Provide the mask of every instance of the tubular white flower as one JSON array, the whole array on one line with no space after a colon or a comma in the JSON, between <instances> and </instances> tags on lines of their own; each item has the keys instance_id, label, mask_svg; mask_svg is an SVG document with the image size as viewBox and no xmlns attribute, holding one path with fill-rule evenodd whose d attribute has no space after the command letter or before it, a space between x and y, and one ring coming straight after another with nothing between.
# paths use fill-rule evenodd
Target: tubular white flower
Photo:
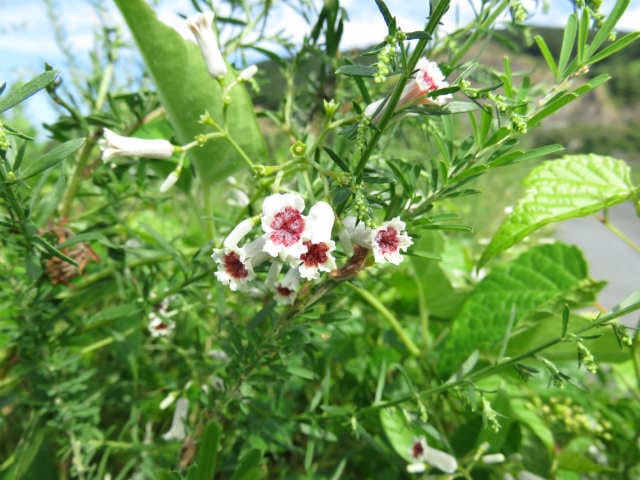
<instances>
[{"instance_id":1,"label":"tubular white flower","mask_svg":"<svg viewBox=\"0 0 640 480\"><path fill-rule=\"evenodd\" d=\"M302 213L304 209L304 201L299 194L287 193L289 194L273 194L266 198L263 203L262 227L265 233L265 243L263 250L273 257L279 256L298 259L307 250L302 241L302 237L306 224L306 220Z\"/></svg>"},{"instance_id":2,"label":"tubular white flower","mask_svg":"<svg viewBox=\"0 0 640 480\"><path fill-rule=\"evenodd\" d=\"M493 453L495 454L490 454L482 456L481 459L483 463L488 464L494 464L503 463L505 460L505 456L501 453Z\"/></svg>"},{"instance_id":3,"label":"tubular white flower","mask_svg":"<svg viewBox=\"0 0 640 480\"><path fill-rule=\"evenodd\" d=\"M164 410L170 406L175 400L176 396L176 392L170 392L161 402L159 406L160 410Z\"/></svg>"},{"instance_id":4,"label":"tubular white flower","mask_svg":"<svg viewBox=\"0 0 640 480\"><path fill-rule=\"evenodd\" d=\"M208 71L213 78L221 78L225 76L227 72L227 67L224 59L221 53L212 28L213 18L213 12L208 12L195 14L187 20L187 25L194 35L206 64Z\"/></svg>"},{"instance_id":5,"label":"tubular white flower","mask_svg":"<svg viewBox=\"0 0 640 480\"><path fill-rule=\"evenodd\" d=\"M121 136L110 130L105 128L103 139L100 140L99 144L102 150L102 161L105 163L116 157L131 156L136 156L148 158L163 159L171 157L174 151L174 147L168 140L162 139L145 139Z\"/></svg>"},{"instance_id":6,"label":"tubular white flower","mask_svg":"<svg viewBox=\"0 0 640 480\"><path fill-rule=\"evenodd\" d=\"M174 170L167 176L163 182L160 187L160 192L163 193L167 192L167 191L177 183L179 176L178 172Z\"/></svg>"},{"instance_id":7,"label":"tubular white flower","mask_svg":"<svg viewBox=\"0 0 640 480\"><path fill-rule=\"evenodd\" d=\"M240 72L237 79L239 82L243 81L247 81L254 77L258 70L258 67L255 65L251 65Z\"/></svg>"},{"instance_id":8,"label":"tubular white flower","mask_svg":"<svg viewBox=\"0 0 640 480\"><path fill-rule=\"evenodd\" d=\"M443 105L453 97L450 93L433 98L424 96L429 93L449 86L437 63L422 57L416 64L416 70L412 77L406 83L396 106L397 110L412 103L422 104L433 103L439 105ZM376 115L379 106L386 99L380 99L368 105L365 109L364 115L370 118L375 122L379 121L386 109L386 105L382 107Z\"/></svg>"},{"instance_id":9,"label":"tubular white flower","mask_svg":"<svg viewBox=\"0 0 640 480\"><path fill-rule=\"evenodd\" d=\"M416 71L413 76L407 83L404 88L397 106L404 106L415 101L419 104L434 103L442 105L452 98L452 94L441 95L435 98L425 97L425 95L433 91L450 86L449 85L437 64L425 58L421 58L417 63L416 67Z\"/></svg>"},{"instance_id":10,"label":"tubular white flower","mask_svg":"<svg viewBox=\"0 0 640 480\"><path fill-rule=\"evenodd\" d=\"M275 299L277 303L282 304L290 305L294 303L298 292L300 280L300 274L298 268L291 268L280 282L275 285Z\"/></svg>"},{"instance_id":11,"label":"tubular white flower","mask_svg":"<svg viewBox=\"0 0 640 480\"><path fill-rule=\"evenodd\" d=\"M239 223L228 235L225 239L223 243L224 247L229 249L237 247L238 243L252 230L254 223L253 219L249 218L251 219L246 219Z\"/></svg>"},{"instance_id":12,"label":"tubular white flower","mask_svg":"<svg viewBox=\"0 0 640 480\"><path fill-rule=\"evenodd\" d=\"M413 243L411 239L406 232L406 227L405 223L401 221L398 216L393 219L386 222L381 226L373 230L371 233L370 239L374 256L375 262L380 263L389 262L395 265L400 264L403 258L400 251L406 251Z\"/></svg>"},{"instance_id":13,"label":"tubular white flower","mask_svg":"<svg viewBox=\"0 0 640 480\"><path fill-rule=\"evenodd\" d=\"M423 473L426 469L426 465L423 463L419 462L415 462L415 463L408 464L406 468L408 473L415 474L419 473Z\"/></svg>"},{"instance_id":14,"label":"tubular white flower","mask_svg":"<svg viewBox=\"0 0 640 480\"><path fill-rule=\"evenodd\" d=\"M182 441L186 436L186 423L189 406L189 400L182 398L177 400L172 423L169 430L163 435L163 439L167 441L177 440Z\"/></svg>"},{"instance_id":15,"label":"tubular white flower","mask_svg":"<svg viewBox=\"0 0 640 480\"><path fill-rule=\"evenodd\" d=\"M457 460L454 457L443 451L426 446L424 454L424 461L444 472L449 474L455 472L458 468Z\"/></svg>"}]
</instances>

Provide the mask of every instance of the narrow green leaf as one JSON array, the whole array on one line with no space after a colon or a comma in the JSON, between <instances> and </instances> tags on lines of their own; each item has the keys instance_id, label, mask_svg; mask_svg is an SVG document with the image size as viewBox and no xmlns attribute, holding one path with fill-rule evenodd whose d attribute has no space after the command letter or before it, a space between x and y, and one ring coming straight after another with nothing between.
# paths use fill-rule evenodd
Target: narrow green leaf
<instances>
[{"instance_id":1,"label":"narrow green leaf","mask_svg":"<svg viewBox=\"0 0 640 480\"><path fill-rule=\"evenodd\" d=\"M395 20L388 8L383 0L374 0L390 32L395 26Z\"/></svg>"},{"instance_id":2,"label":"narrow green leaf","mask_svg":"<svg viewBox=\"0 0 640 480\"><path fill-rule=\"evenodd\" d=\"M535 148L531 150L510 152L493 159L489 160L488 164L492 167L495 167L509 165L539 158L558 153L564 150L564 146L557 144L553 144Z\"/></svg>"},{"instance_id":3,"label":"narrow green leaf","mask_svg":"<svg viewBox=\"0 0 640 480\"><path fill-rule=\"evenodd\" d=\"M596 34L588 48L586 54L587 58L586 60L590 59L596 52L601 45L606 41L631 1L629 0L618 0L612 9L610 13Z\"/></svg>"},{"instance_id":4,"label":"narrow green leaf","mask_svg":"<svg viewBox=\"0 0 640 480\"><path fill-rule=\"evenodd\" d=\"M637 40L640 36L640 32L631 32L618 39L606 47L601 50L590 58L587 63L590 64L598 62L608 57L625 48L629 45Z\"/></svg>"},{"instance_id":5,"label":"narrow green leaf","mask_svg":"<svg viewBox=\"0 0 640 480\"><path fill-rule=\"evenodd\" d=\"M212 421L205 426L197 451L195 469L193 469L193 480L211 480L215 472L221 435L222 433L221 428L217 423ZM190 475L189 480L192 480Z\"/></svg>"},{"instance_id":6,"label":"narrow green leaf","mask_svg":"<svg viewBox=\"0 0 640 480\"><path fill-rule=\"evenodd\" d=\"M480 261L481 266L492 257L505 250L539 228L551 223L592 214L600 210L623 202L630 198L636 190L630 180L630 168L624 161L605 156L591 155L568 155L559 160L545 162L533 170L523 182L527 189L523 197L502 224L485 250Z\"/></svg>"},{"instance_id":7,"label":"narrow green leaf","mask_svg":"<svg viewBox=\"0 0 640 480\"><path fill-rule=\"evenodd\" d=\"M230 480L252 480L262 478L262 473L260 469L261 459L262 461L262 453L256 449L252 449L241 456L239 464Z\"/></svg>"},{"instance_id":8,"label":"narrow green leaf","mask_svg":"<svg viewBox=\"0 0 640 480\"><path fill-rule=\"evenodd\" d=\"M0 99L0 114L20 103L35 93L51 84L55 79L58 73L56 70L50 70L39 75L25 84L15 87Z\"/></svg>"},{"instance_id":9,"label":"narrow green leaf","mask_svg":"<svg viewBox=\"0 0 640 480\"><path fill-rule=\"evenodd\" d=\"M82 146L84 140L83 138L70 140L57 146L36 160L30 163L23 169L19 178L21 180L26 180L38 174L62 161L75 152Z\"/></svg>"},{"instance_id":10,"label":"narrow green leaf","mask_svg":"<svg viewBox=\"0 0 640 480\"><path fill-rule=\"evenodd\" d=\"M565 70L574 47L576 35L578 27L578 22L575 13L573 13L568 17L564 32L563 39L558 62L558 73L559 77L555 80L561 80L573 72L565 72Z\"/></svg>"},{"instance_id":11,"label":"narrow green leaf","mask_svg":"<svg viewBox=\"0 0 640 480\"><path fill-rule=\"evenodd\" d=\"M537 35L534 37L537 44L540 49L542 54L554 76L556 79L558 76L558 69L548 46L544 38L539 35Z\"/></svg>"},{"instance_id":12,"label":"narrow green leaf","mask_svg":"<svg viewBox=\"0 0 640 480\"><path fill-rule=\"evenodd\" d=\"M585 54L585 50L587 46L589 31L589 25L590 21L588 9L583 9L578 32L577 47L577 63L582 66Z\"/></svg>"},{"instance_id":13,"label":"narrow green leaf","mask_svg":"<svg viewBox=\"0 0 640 480\"><path fill-rule=\"evenodd\" d=\"M367 65L355 64L349 65L344 65L338 68L335 73L339 75L344 75L364 77L371 77L376 73L376 68L372 66Z\"/></svg>"},{"instance_id":14,"label":"narrow green leaf","mask_svg":"<svg viewBox=\"0 0 640 480\"><path fill-rule=\"evenodd\" d=\"M224 123L222 87L208 73L198 47L191 42L184 40L176 31L159 20L152 9L145 0L114 0L130 28L158 90L159 96L180 142L185 143L192 141L197 134L210 132L211 128L199 123L200 115L206 111L220 124ZM236 85L229 93L231 101L227 108L226 126L231 136L250 157L257 162L264 158L266 150L264 140L259 130L250 98L243 85ZM222 179L225 175L242 164L240 157L225 138L210 141L202 147L191 150L197 173L200 177L203 185L207 186ZM234 74L231 68L223 81L229 85L234 79Z\"/></svg>"},{"instance_id":15,"label":"narrow green leaf","mask_svg":"<svg viewBox=\"0 0 640 480\"><path fill-rule=\"evenodd\" d=\"M562 315L562 325L561 336L564 337L566 336L569 322L570 311L568 305L563 306Z\"/></svg>"},{"instance_id":16,"label":"narrow green leaf","mask_svg":"<svg viewBox=\"0 0 640 480\"><path fill-rule=\"evenodd\" d=\"M349 172L349 168L347 163L342 159L332 150L328 147L323 147L323 149L336 164L337 166L345 172Z\"/></svg>"},{"instance_id":17,"label":"narrow green leaf","mask_svg":"<svg viewBox=\"0 0 640 480\"><path fill-rule=\"evenodd\" d=\"M34 242L42 247L45 251L51 255L56 257L68 263L77 267L78 266L77 262L63 253L43 238L39 236L36 236L32 238Z\"/></svg>"}]
</instances>

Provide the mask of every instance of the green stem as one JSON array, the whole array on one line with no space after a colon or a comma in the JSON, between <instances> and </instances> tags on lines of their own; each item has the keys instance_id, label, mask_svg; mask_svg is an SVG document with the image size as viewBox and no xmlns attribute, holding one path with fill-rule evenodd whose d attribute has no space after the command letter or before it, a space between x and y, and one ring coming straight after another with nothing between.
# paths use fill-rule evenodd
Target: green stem
<instances>
[{"instance_id":1,"label":"green stem","mask_svg":"<svg viewBox=\"0 0 640 480\"><path fill-rule=\"evenodd\" d=\"M83 172L87 164L96 141L97 135L95 134L88 138L85 142L77 155L74 170L68 184L63 196L60 212L60 216L64 219L69 217L71 207L81 180Z\"/></svg>"},{"instance_id":2,"label":"green stem","mask_svg":"<svg viewBox=\"0 0 640 480\"><path fill-rule=\"evenodd\" d=\"M381 314L384 319L388 321L388 322L410 353L415 356L420 356L420 349L416 346L402 327L397 319L380 301L367 291L356 286L352 283L348 282L347 285L357 293L376 310Z\"/></svg>"},{"instance_id":3,"label":"green stem","mask_svg":"<svg viewBox=\"0 0 640 480\"><path fill-rule=\"evenodd\" d=\"M360 158L355 170L357 180L361 179L367 162L376 147L377 143L394 114L397 105L403 91L406 83L410 77L428 42L431 38L441 19L448 9L450 4L450 0L441 0L432 13L424 30L426 35L418 41L407 64L407 68L396 84L389 99L386 103L382 117L375 130L372 138Z\"/></svg>"},{"instance_id":4,"label":"green stem","mask_svg":"<svg viewBox=\"0 0 640 480\"><path fill-rule=\"evenodd\" d=\"M617 236L628 245L637 252L640 253L640 247L634 242L625 234L612 224L608 218L604 217L597 217L599 221L613 233Z\"/></svg>"}]
</instances>

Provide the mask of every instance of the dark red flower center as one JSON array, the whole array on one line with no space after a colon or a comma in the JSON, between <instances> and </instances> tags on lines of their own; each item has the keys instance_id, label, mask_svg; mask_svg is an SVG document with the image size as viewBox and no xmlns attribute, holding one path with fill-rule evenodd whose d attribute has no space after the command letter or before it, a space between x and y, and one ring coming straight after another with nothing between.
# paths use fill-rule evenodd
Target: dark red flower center
<instances>
[{"instance_id":1,"label":"dark red flower center","mask_svg":"<svg viewBox=\"0 0 640 480\"><path fill-rule=\"evenodd\" d=\"M160 330L161 331L166 330L170 327L166 324L167 323L161 322L152 327L156 330Z\"/></svg>"},{"instance_id":2,"label":"dark red flower center","mask_svg":"<svg viewBox=\"0 0 640 480\"><path fill-rule=\"evenodd\" d=\"M380 250L382 254L389 253L393 253L397 251L399 247L400 241L397 230L393 226L389 226L385 229L382 229L378 231L375 237L376 244Z\"/></svg>"},{"instance_id":3,"label":"dark red flower center","mask_svg":"<svg viewBox=\"0 0 640 480\"><path fill-rule=\"evenodd\" d=\"M421 458L424 453L424 447L422 443L422 441L415 441L412 447L412 458L417 459Z\"/></svg>"},{"instance_id":4,"label":"dark red flower center","mask_svg":"<svg viewBox=\"0 0 640 480\"><path fill-rule=\"evenodd\" d=\"M298 242L305 227L305 221L300 212L294 208L288 205L284 210L276 213L270 225L273 230L270 235L272 242L276 244L281 244L288 247Z\"/></svg>"},{"instance_id":5,"label":"dark red flower center","mask_svg":"<svg viewBox=\"0 0 640 480\"><path fill-rule=\"evenodd\" d=\"M277 293L282 296L285 297L286 297L290 296L293 292L293 290L286 287L280 286L279 285L276 289Z\"/></svg>"},{"instance_id":6,"label":"dark red flower center","mask_svg":"<svg viewBox=\"0 0 640 480\"><path fill-rule=\"evenodd\" d=\"M247 277L249 273L247 269L236 252L233 251L226 254L224 258L224 264L225 270L228 274L234 278L238 279L242 279Z\"/></svg>"},{"instance_id":7,"label":"dark red flower center","mask_svg":"<svg viewBox=\"0 0 640 480\"><path fill-rule=\"evenodd\" d=\"M429 74L425 71L421 71L417 73L425 86L426 84L426 93L430 92L437 89L437 86L435 82Z\"/></svg>"},{"instance_id":8,"label":"dark red flower center","mask_svg":"<svg viewBox=\"0 0 640 480\"><path fill-rule=\"evenodd\" d=\"M317 266L325 263L328 259L329 245L323 242L314 244L309 241L305 241L304 244L307 248L307 252L301 255L300 259L303 261L306 266L311 267L317 267Z\"/></svg>"}]
</instances>

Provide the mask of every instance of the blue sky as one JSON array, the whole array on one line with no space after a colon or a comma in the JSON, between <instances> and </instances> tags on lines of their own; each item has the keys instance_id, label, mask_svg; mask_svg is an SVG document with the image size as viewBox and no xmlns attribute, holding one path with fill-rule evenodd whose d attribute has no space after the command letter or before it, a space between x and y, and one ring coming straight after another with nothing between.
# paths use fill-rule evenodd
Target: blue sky
<instances>
[{"instance_id":1,"label":"blue sky","mask_svg":"<svg viewBox=\"0 0 640 480\"><path fill-rule=\"evenodd\" d=\"M45 60L60 69L64 79L66 67L63 56L55 41L53 29L47 19L45 2L41 0L0 0L0 82L12 83L16 81L28 79L41 71ZM87 0L51 0L55 7L57 17L68 34L68 43L79 64L87 64L93 41L93 31L99 24L96 13ZM344 47L366 46L379 41L387 33L373 0L342 0L341 4L348 10L350 21L346 27L343 42ZM400 25L406 32L422 28L427 7L427 0L386 0L393 14L397 16ZM272 31L282 30L294 40L300 39L307 30L306 25L295 12L283 2L276 0L277 15L272 16L278 20L270 26ZM546 25L563 25L571 9L570 0L550 1L547 13L538 11L531 19L532 23ZM444 29L453 30L457 21L464 22L472 16L471 4L478 4L480 0L452 0L453 7L444 20ZM190 0L156 0L154 4L161 17L169 18L177 13L192 14L193 10ZM621 28L627 30L640 30L640 0L632 0L630 6L620 23ZM47 99L41 94L31 101L44 117L41 121L50 121L54 113L46 105ZM105 6L106 14L114 24L124 25L112 2L102 2ZM614 0L605 0L603 11L608 11L613 4ZM526 0L522 3L533 6L538 2L534 0ZM321 4L321 0L313 0L315 4Z\"/></svg>"}]
</instances>

